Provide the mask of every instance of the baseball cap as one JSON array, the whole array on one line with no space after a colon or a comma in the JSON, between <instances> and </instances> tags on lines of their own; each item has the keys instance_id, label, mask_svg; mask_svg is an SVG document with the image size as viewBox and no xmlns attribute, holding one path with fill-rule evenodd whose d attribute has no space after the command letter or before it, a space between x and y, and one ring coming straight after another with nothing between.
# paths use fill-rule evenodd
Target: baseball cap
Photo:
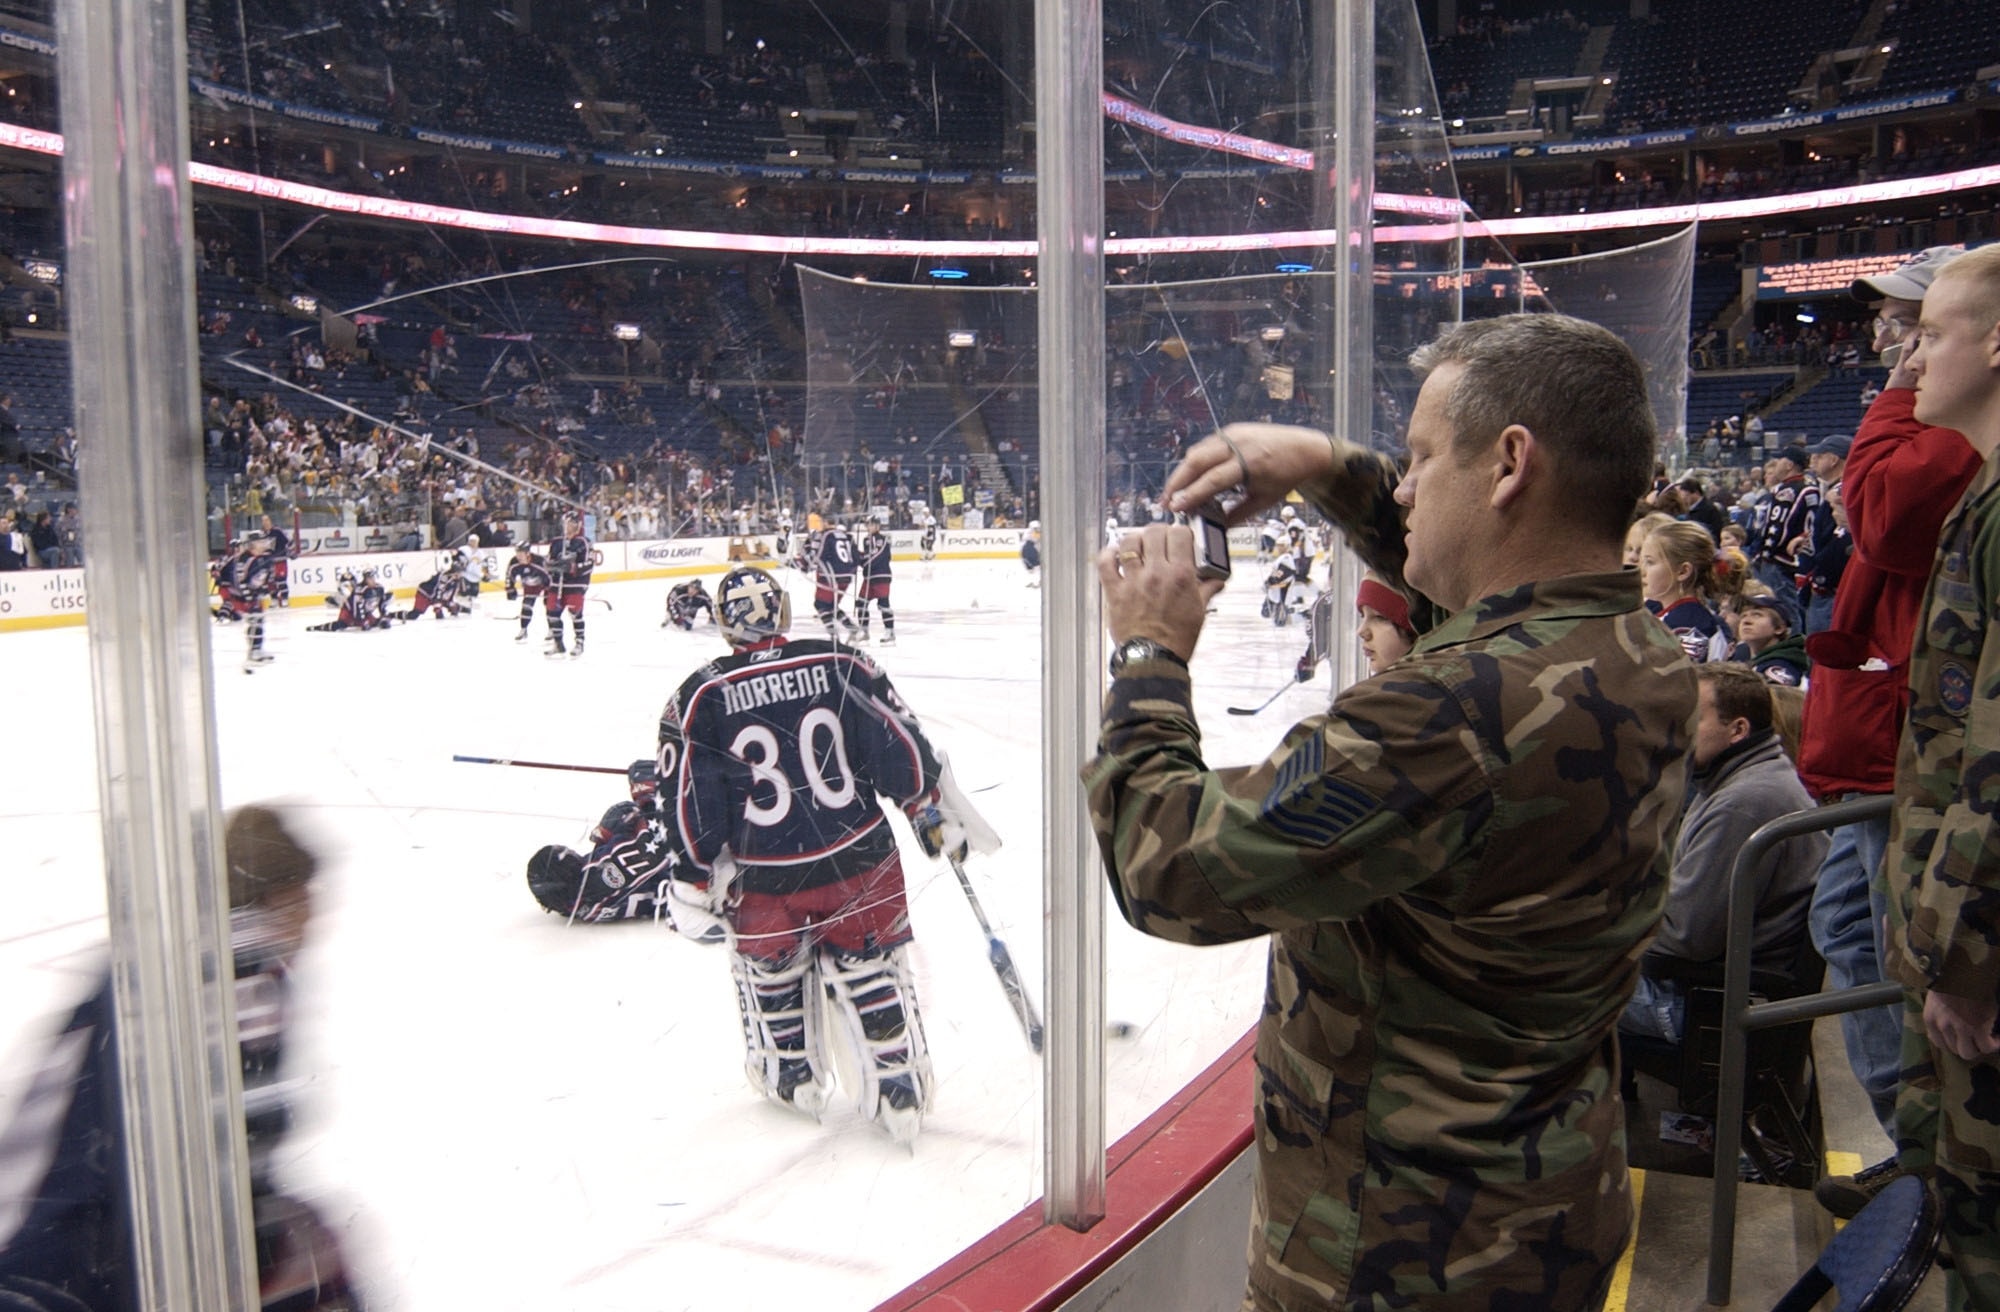
<instances>
[{"instance_id":1,"label":"baseball cap","mask_svg":"<svg viewBox=\"0 0 2000 1312\"><path fill-rule=\"evenodd\" d=\"M1780 616L1789 630L1797 628L1798 624L1794 607L1778 596L1768 591L1753 591L1743 596L1736 606L1739 613L1753 609L1761 609L1771 611Z\"/></svg>"},{"instance_id":2,"label":"baseball cap","mask_svg":"<svg viewBox=\"0 0 2000 1312\"><path fill-rule=\"evenodd\" d=\"M1856 299L1867 302L1890 298L1914 301L1923 301L1929 287L1939 271L1952 260L1964 253L1964 248L1955 246L1934 246L1924 250L1889 273L1853 280L1849 293Z\"/></svg>"},{"instance_id":3,"label":"baseball cap","mask_svg":"<svg viewBox=\"0 0 2000 1312\"><path fill-rule=\"evenodd\" d=\"M1809 455L1827 454L1834 455L1844 460L1848 457L1853 441L1851 436L1844 434L1831 434L1809 448Z\"/></svg>"},{"instance_id":4,"label":"baseball cap","mask_svg":"<svg viewBox=\"0 0 2000 1312\"><path fill-rule=\"evenodd\" d=\"M1776 452L1777 456L1788 460L1803 469L1807 462L1807 448L1801 443L1792 443Z\"/></svg>"}]
</instances>

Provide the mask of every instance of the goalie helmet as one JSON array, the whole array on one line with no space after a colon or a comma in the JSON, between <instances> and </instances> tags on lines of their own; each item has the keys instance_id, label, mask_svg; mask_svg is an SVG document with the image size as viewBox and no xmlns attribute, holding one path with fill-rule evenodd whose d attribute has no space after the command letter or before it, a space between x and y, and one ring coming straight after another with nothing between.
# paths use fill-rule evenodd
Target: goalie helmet
<instances>
[{"instance_id":1,"label":"goalie helmet","mask_svg":"<svg viewBox=\"0 0 2000 1312\"><path fill-rule=\"evenodd\" d=\"M566 846L550 845L538 850L527 863L527 882L533 896L545 910L567 917L576 910L585 877L583 856Z\"/></svg>"},{"instance_id":2,"label":"goalie helmet","mask_svg":"<svg viewBox=\"0 0 2000 1312\"><path fill-rule=\"evenodd\" d=\"M783 634L788 630L791 616L789 596L775 578L757 567L739 567L725 575L718 587L715 598L719 630L731 647L747 646Z\"/></svg>"},{"instance_id":3,"label":"goalie helmet","mask_svg":"<svg viewBox=\"0 0 2000 1312\"><path fill-rule=\"evenodd\" d=\"M658 792L660 780L657 764L652 758L641 758L632 762L627 768L628 786L632 802L649 809Z\"/></svg>"}]
</instances>

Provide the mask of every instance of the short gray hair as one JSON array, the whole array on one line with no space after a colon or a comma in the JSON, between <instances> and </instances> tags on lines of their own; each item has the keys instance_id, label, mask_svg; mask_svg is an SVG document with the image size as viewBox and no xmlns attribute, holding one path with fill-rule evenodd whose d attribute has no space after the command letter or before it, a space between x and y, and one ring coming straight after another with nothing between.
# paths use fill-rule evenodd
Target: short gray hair
<instances>
[{"instance_id":1,"label":"short gray hair","mask_svg":"<svg viewBox=\"0 0 2000 1312\"><path fill-rule=\"evenodd\" d=\"M1410 364L1422 378L1451 363L1464 369L1445 401L1444 414L1461 459L1487 449L1506 426L1520 424L1553 456L1553 480L1573 510L1573 524L1596 537L1621 541L1633 506L1650 488L1656 448L1655 424L1641 366L1632 351L1610 331L1581 319L1549 313L1511 315L1456 324L1410 355Z\"/></svg>"}]
</instances>

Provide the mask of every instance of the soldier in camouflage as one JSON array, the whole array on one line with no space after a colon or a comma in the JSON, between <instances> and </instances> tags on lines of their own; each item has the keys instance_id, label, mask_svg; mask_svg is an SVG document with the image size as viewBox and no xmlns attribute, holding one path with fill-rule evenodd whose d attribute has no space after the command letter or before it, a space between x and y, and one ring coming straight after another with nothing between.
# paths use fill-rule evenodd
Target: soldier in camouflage
<instances>
[{"instance_id":1,"label":"soldier in camouflage","mask_svg":"<svg viewBox=\"0 0 2000 1312\"><path fill-rule=\"evenodd\" d=\"M1249 519L1295 486L1343 527L1368 564L1450 612L1395 666L1340 693L1329 711L1296 725L1264 763L1213 771L1201 760L1187 665L1206 613L1187 530L1155 524L1099 556L1106 614L1117 648L1097 755L1083 772L1120 911L1145 933L1199 945L1272 934L1266 1002L1257 1038L1256 1164L1247 1309L1584 1309L1600 1306L1632 1223L1615 1028L1664 905L1671 831L1682 804L1697 695L1693 665L1642 604L1637 574L1620 570L1624 517L1650 480L1655 434L1638 363L1615 336L1578 320L1538 314L1455 327L1412 359L1425 380L1409 425L1410 470L1314 430L1238 424L1195 446L1168 484L1179 509L1242 483L1232 519Z\"/></svg>"},{"instance_id":2,"label":"soldier in camouflage","mask_svg":"<svg viewBox=\"0 0 2000 1312\"><path fill-rule=\"evenodd\" d=\"M2000 460L2000 247L1983 247L1941 270L1925 299L1909 369L1916 377L1916 419L1963 433L1984 463L1944 526L1909 658L1909 705L1896 766L1895 803L1884 872L1888 910L1885 971L1906 989L1902 1090L1897 1109L1898 1158L1905 1169L1931 1169L1945 1209L1945 1242L1954 1261L1946 1291L1951 1308L2000 1309L2000 978L2000 677Z\"/></svg>"}]
</instances>

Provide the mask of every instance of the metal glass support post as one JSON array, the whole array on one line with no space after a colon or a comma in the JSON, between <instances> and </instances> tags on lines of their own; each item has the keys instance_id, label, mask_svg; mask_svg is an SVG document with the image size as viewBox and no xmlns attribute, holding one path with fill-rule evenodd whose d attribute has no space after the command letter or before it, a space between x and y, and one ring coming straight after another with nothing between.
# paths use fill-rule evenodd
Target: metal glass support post
<instances>
[{"instance_id":1,"label":"metal glass support post","mask_svg":"<svg viewBox=\"0 0 2000 1312\"><path fill-rule=\"evenodd\" d=\"M127 1160L141 1306L151 1311L254 1309L259 1301L249 1237L248 1176L233 1003L233 970L217 817L196 354L183 14L179 0L77 0L57 6L68 272L102 825Z\"/></svg>"},{"instance_id":2,"label":"metal glass support post","mask_svg":"<svg viewBox=\"0 0 2000 1312\"><path fill-rule=\"evenodd\" d=\"M1375 186L1375 0L1333 0L1319 12L1331 30L1331 170L1325 181L1331 196L1336 260L1334 264L1331 432L1359 444L1370 445L1373 425L1373 201ZM1345 548L1329 551L1327 589L1334 596L1333 687L1336 692L1367 675L1360 663L1352 601L1358 590L1362 571L1358 559Z\"/></svg>"},{"instance_id":3,"label":"metal glass support post","mask_svg":"<svg viewBox=\"0 0 2000 1312\"><path fill-rule=\"evenodd\" d=\"M1095 742L1103 651L1095 560L1104 487L1105 389L1102 121L1102 20L1098 0L1036 0L1036 101L1039 257L1037 268L1042 452L1043 597L1043 757L1046 1040L1044 1054L1045 1220L1083 1230L1103 1217L1105 1205L1105 901L1095 840L1077 775Z\"/></svg>"}]
</instances>

